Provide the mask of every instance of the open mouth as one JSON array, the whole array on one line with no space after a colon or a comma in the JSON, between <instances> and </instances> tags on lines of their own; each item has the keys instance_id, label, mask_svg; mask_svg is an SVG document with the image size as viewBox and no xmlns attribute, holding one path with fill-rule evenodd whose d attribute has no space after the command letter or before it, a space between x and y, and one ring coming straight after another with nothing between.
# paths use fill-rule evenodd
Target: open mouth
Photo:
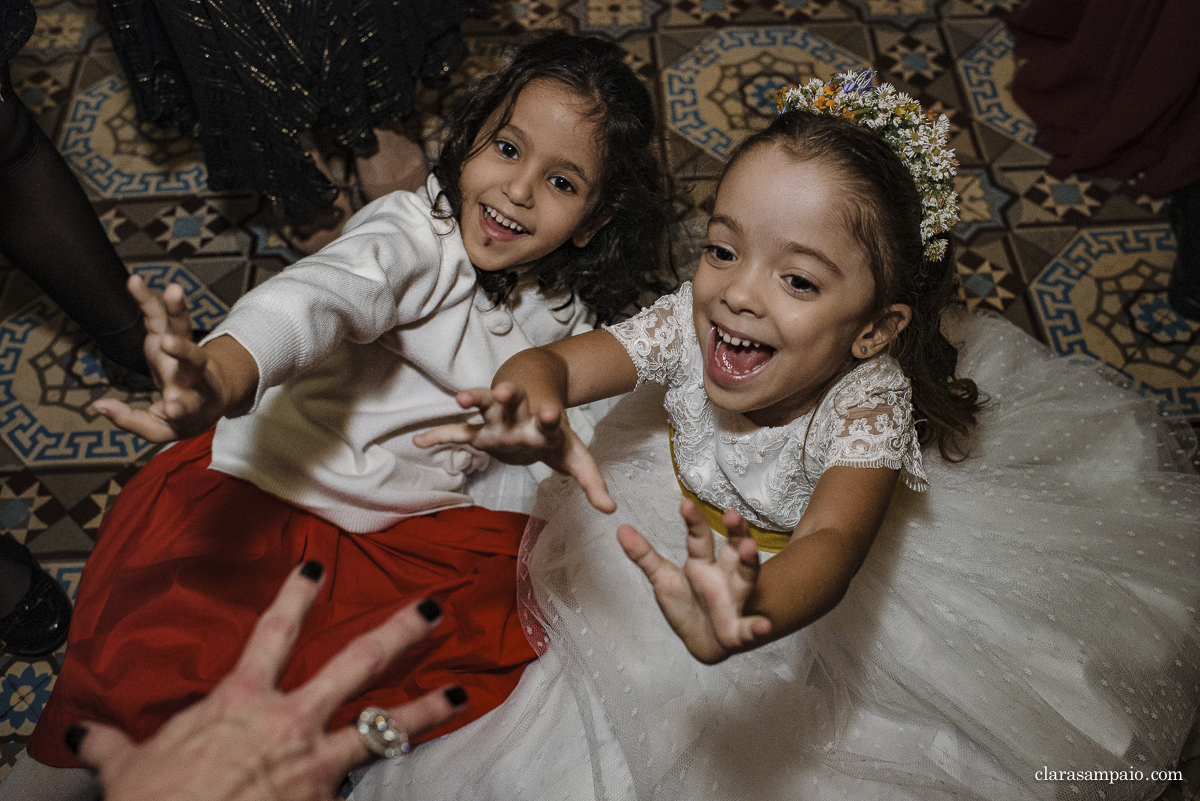
<instances>
[{"instance_id":1,"label":"open mouth","mask_svg":"<svg viewBox=\"0 0 1200 801\"><path fill-rule=\"evenodd\" d=\"M776 352L774 347L731 334L714 323L713 328L710 364L713 369L731 378L740 379L758 372L769 362Z\"/></svg>"},{"instance_id":2,"label":"open mouth","mask_svg":"<svg viewBox=\"0 0 1200 801\"><path fill-rule=\"evenodd\" d=\"M505 216L495 209L484 204L480 204L480 224L485 234L493 238L504 240L511 240L528 234L527 230L517 222Z\"/></svg>"}]
</instances>

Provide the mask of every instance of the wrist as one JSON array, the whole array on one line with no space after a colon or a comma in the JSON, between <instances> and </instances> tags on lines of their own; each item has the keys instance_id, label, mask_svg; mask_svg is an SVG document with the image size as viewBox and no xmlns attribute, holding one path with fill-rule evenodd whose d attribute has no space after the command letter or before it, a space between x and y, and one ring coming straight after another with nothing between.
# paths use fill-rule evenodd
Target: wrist
<instances>
[{"instance_id":1,"label":"wrist","mask_svg":"<svg viewBox=\"0 0 1200 801\"><path fill-rule=\"evenodd\" d=\"M222 416L235 417L246 413L252 408L257 392L259 377L257 363L251 354L230 335L220 335L205 344L203 348L206 356L205 371L206 378Z\"/></svg>"},{"instance_id":2,"label":"wrist","mask_svg":"<svg viewBox=\"0 0 1200 801\"><path fill-rule=\"evenodd\" d=\"M543 348L533 348L519 353L503 364L494 377L493 388L502 383L509 383L523 392L530 410L535 414L543 407L551 406L563 411L567 406L567 373L565 364L557 355Z\"/></svg>"}]
</instances>

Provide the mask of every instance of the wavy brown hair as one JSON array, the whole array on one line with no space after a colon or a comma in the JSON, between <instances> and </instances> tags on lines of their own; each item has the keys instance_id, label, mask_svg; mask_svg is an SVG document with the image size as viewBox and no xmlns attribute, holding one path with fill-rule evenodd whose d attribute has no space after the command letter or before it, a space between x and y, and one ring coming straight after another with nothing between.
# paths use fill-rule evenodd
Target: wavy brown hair
<instances>
[{"instance_id":1,"label":"wavy brown hair","mask_svg":"<svg viewBox=\"0 0 1200 801\"><path fill-rule=\"evenodd\" d=\"M778 146L798 161L811 161L827 165L834 171L845 196L839 212L846 226L866 251L875 286L871 313L877 315L896 302L912 307L912 322L889 344L889 353L896 359L910 380L920 443L935 443L944 458L957 462L967 456L970 436L983 403L975 382L955 375L959 351L941 332L942 313L956 298L953 245L949 240L943 258L935 263L925 260L920 233L921 199L911 173L882 137L862 125L840 118L796 109L777 116L768 128L749 137L735 148L724 168L725 172L745 153L770 145Z\"/></svg>"},{"instance_id":2,"label":"wavy brown hair","mask_svg":"<svg viewBox=\"0 0 1200 801\"><path fill-rule=\"evenodd\" d=\"M667 241L672 205L667 181L655 152L655 112L648 90L624 62L622 50L612 42L554 32L519 48L506 68L470 86L452 107L447 123L449 133L433 172L441 185L440 215L458 220L462 204L460 180L464 164L490 142L494 134L510 121L519 92L535 80L554 80L592 104L592 116L601 131L600 197L593 217L610 216L610 220L582 249L568 241L538 262L533 269L543 288L571 291L596 312L599 322L609 322L643 299L657 297L673 288L674 270ZM515 270L485 271L476 269L477 281L494 302L503 302L517 283ZM499 116L488 126L489 117L499 109Z\"/></svg>"}]
</instances>

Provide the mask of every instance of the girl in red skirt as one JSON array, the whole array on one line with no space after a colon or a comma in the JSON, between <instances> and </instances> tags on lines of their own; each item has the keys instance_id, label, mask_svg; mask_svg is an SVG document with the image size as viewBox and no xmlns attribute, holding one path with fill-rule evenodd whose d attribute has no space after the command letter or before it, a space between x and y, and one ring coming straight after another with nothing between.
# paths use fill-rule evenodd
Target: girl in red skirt
<instances>
[{"instance_id":1,"label":"girl in red skirt","mask_svg":"<svg viewBox=\"0 0 1200 801\"><path fill-rule=\"evenodd\" d=\"M533 655L516 618L516 551L533 482L526 469L498 465L465 444L423 450L412 444L413 434L465 416L454 394L488 382L499 365L519 350L557 340L618 314L644 291L660 289L650 277L665 260L666 226L662 172L651 150L654 114L648 93L610 43L557 34L523 47L507 68L470 89L449 121L450 137L427 185L419 193L395 192L368 205L347 223L343 237L247 294L202 346L191 342L181 290L171 286L161 300L133 277L129 288L146 314L148 354L163 397L145 412L108 399L95 407L123 428L154 441L188 439L162 452L130 482L107 517L82 578L64 665L24 759L0 787L0 798L85 797L95 789L85 773L53 770L78 765L62 739L69 725L83 719L115 724L137 739L148 737L174 712L205 695L229 670L258 618L297 562L319 559L330 575L301 633L281 688L298 686L345 644L415 598L434 597L445 610L440 629L334 717L333 725L347 725L365 706L393 707L445 684L462 685L471 700L465 714L423 736L435 736L491 710L508 695Z\"/></svg>"}]
</instances>

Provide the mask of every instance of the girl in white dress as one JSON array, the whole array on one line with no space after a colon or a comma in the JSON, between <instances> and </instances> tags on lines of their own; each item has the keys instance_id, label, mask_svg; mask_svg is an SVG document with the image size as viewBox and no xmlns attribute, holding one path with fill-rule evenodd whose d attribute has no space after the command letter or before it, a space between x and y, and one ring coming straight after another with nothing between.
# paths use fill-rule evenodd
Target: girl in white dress
<instances>
[{"instance_id":1,"label":"girl in white dress","mask_svg":"<svg viewBox=\"0 0 1200 801\"><path fill-rule=\"evenodd\" d=\"M953 291L953 259L941 234L954 222L953 159L945 147L946 120L924 118L916 102L850 74L787 92L783 115L736 150L719 184L705 250L692 283L624 323L520 354L501 367L491 389L459 393L459 404L478 407L484 420L433 430L418 443L469 442L509 462L541 460L574 477L544 482L523 547L522 622L540 658L504 706L464 729L368 770L354 792L359 801L456 798L635 799L1148 799L1160 794L1181 754L1199 700L1200 480L1188 463L1192 433L1085 365L1058 359L1000 318L943 314ZM567 424L563 408L636 389L597 427L591 454Z\"/></svg>"}]
</instances>

